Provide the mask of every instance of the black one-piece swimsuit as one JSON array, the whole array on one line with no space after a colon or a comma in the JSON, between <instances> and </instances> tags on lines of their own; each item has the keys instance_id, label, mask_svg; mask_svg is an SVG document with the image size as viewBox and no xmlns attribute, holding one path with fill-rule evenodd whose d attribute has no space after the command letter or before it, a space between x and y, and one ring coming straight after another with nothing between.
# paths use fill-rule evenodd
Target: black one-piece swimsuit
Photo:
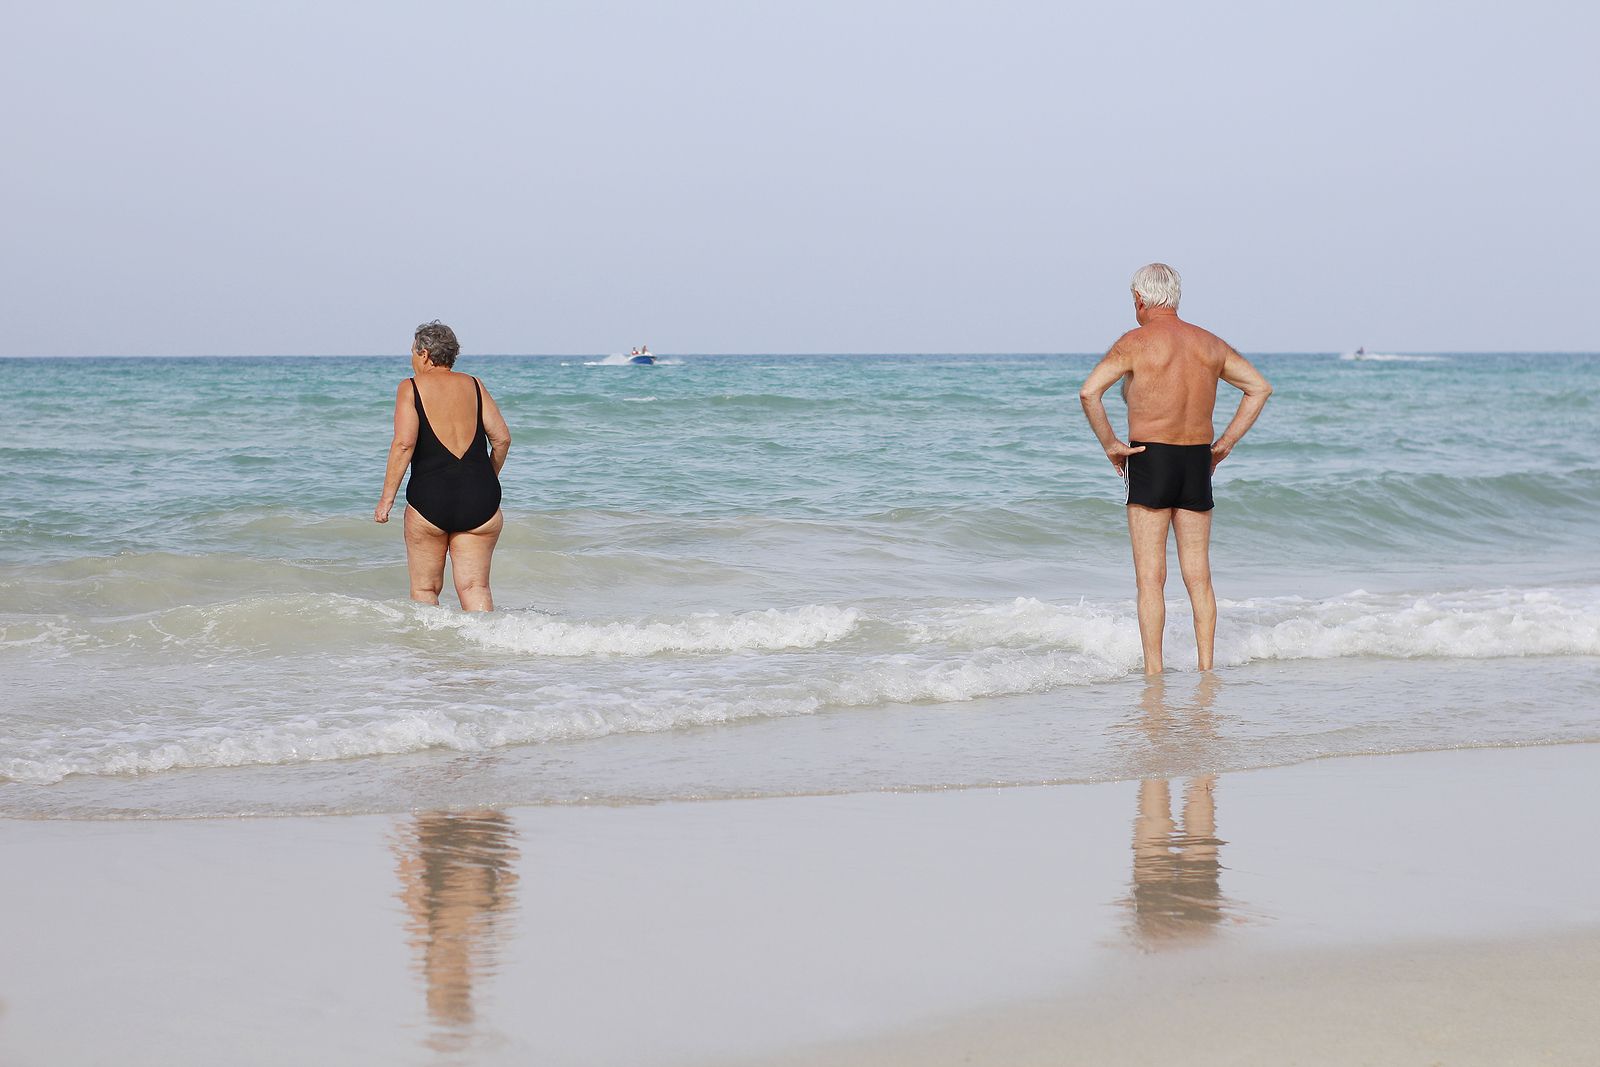
<instances>
[{"instance_id":1,"label":"black one-piece swimsuit","mask_svg":"<svg viewBox=\"0 0 1600 1067\"><path fill-rule=\"evenodd\" d=\"M440 441L430 425L414 377L411 381L419 423L418 433L405 500L426 520L448 534L474 530L488 522L501 506L502 491L491 457L483 422L481 384L474 378L477 395L477 427L475 436L462 456L457 457Z\"/></svg>"}]
</instances>

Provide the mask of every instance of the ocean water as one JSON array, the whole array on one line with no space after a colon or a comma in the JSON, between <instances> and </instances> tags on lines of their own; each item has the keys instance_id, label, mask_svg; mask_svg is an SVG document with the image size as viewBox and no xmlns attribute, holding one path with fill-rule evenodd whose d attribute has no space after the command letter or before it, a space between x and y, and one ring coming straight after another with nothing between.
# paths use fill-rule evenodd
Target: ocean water
<instances>
[{"instance_id":1,"label":"ocean water","mask_svg":"<svg viewBox=\"0 0 1600 1067\"><path fill-rule=\"evenodd\" d=\"M468 357L460 363L492 389L513 430L492 617L409 603L399 522L372 523L404 358L6 360L10 420L0 481L0 816L181 817L798 794L1179 776L1346 754L1600 740L1600 356L1439 355L1360 360L1314 355L1256 356L1277 391L1257 427L1218 472L1213 561L1221 607L1217 672L1198 675L1176 566L1169 586L1168 677L1156 686L1142 680L1120 485L1083 421L1075 394L1093 356L676 356L653 368L588 357ZM1219 431L1238 395L1222 388Z\"/></svg>"}]
</instances>

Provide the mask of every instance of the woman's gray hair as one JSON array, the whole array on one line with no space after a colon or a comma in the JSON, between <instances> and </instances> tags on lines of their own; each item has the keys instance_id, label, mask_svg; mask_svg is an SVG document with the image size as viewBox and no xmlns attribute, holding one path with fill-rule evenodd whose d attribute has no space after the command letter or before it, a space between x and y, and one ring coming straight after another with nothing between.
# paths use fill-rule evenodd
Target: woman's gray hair
<instances>
[{"instance_id":1,"label":"woman's gray hair","mask_svg":"<svg viewBox=\"0 0 1600 1067\"><path fill-rule=\"evenodd\" d=\"M1147 306L1177 309L1181 296L1181 277L1175 269L1163 263L1151 263L1135 271L1130 288Z\"/></svg>"},{"instance_id":2,"label":"woman's gray hair","mask_svg":"<svg viewBox=\"0 0 1600 1067\"><path fill-rule=\"evenodd\" d=\"M447 368L452 367L460 351L460 345L452 329L436 319L417 327L414 337L414 348L425 353L430 363Z\"/></svg>"}]
</instances>

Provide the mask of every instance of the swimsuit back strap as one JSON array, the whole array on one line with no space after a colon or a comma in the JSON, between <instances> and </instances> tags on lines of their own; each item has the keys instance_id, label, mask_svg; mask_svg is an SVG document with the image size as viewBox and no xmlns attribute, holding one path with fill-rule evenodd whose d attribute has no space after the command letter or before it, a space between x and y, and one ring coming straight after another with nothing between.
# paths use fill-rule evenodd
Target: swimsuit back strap
<instances>
[{"instance_id":1,"label":"swimsuit back strap","mask_svg":"<svg viewBox=\"0 0 1600 1067\"><path fill-rule=\"evenodd\" d=\"M429 420L415 378L409 378L413 390L414 398L414 406L418 416L419 424L419 446L425 437L437 438ZM439 447L444 447L441 442Z\"/></svg>"},{"instance_id":2,"label":"swimsuit back strap","mask_svg":"<svg viewBox=\"0 0 1600 1067\"><path fill-rule=\"evenodd\" d=\"M477 402L477 428L480 435L484 433L483 414L482 395L481 382L474 376L475 389Z\"/></svg>"}]
</instances>

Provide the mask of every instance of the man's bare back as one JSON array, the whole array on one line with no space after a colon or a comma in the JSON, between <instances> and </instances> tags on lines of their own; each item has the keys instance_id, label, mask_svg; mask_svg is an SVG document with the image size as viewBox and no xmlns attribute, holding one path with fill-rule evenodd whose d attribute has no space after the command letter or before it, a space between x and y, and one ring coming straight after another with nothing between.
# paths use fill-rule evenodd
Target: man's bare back
<instances>
[{"instance_id":1,"label":"man's bare back","mask_svg":"<svg viewBox=\"0 0 1600 1067\"><path fill-rule=\"evenodd\" d=\"M1128 403L1129 439L1180 445L1211 444L1215 440L1213 418L1217 385L1230 355L1238 356L1226 343L1204 329L1182 321L1173 314L1148 318L1148 322L1124 335L1112 349L1124 352L1128 368L1124 396Z\"/></svg>"},{"instance_id":2,"label":"man's bare back","mask_svg":"<svg viewBox=\"0 0 1600 1067\"><path fill-rule=\"evenodd\" d=\"M1168 530L1176 531L1180 565L1193 607L1199 669L1212 669L1216 613L1209 563L1212 497L1210 476L1254 422L1272 391L1265 379L1228 344L1204 329L1181 320L1177 314L1181 282L1177 272L1163 264L1150 264L1135 274L1133 287L1135 315L1140 326L1120 338L1087 378L1079 393L1084 411L1112 466L1128 481L1128 517L1138 589L1138 607L1146 674L1161 673ZM1219 379L1244 392L1238 410L1221 437L1214 437L1214 412ZM1129 414L1129 440L1118 438L1103 405L1103 394L1121 380Z\"/></svg>"}]
</instances>

